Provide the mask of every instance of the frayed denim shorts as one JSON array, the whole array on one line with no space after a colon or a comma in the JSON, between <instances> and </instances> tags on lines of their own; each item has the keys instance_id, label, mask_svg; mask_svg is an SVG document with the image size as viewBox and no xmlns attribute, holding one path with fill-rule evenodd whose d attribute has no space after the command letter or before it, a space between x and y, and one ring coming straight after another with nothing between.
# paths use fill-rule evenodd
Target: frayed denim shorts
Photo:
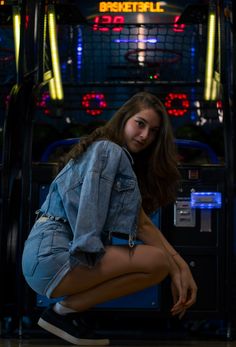
<instances>
[{"instance_id":1,"label":"frayed denim shorts","mask_svg":"<svg viewBox=\"0 0 236 347\"><path fill-rule=\"evenodd\" d=\"M40 217L35 223L25 243L22 258L22 268L25 279L29 286L37 293L48 297L49 299L54 290L64 277L71 269L71 265L69 251L69 242L72 240L73 236L72 232L68 224L63 222L51 219L47 217Z\"/></svg>"}]
</instances>

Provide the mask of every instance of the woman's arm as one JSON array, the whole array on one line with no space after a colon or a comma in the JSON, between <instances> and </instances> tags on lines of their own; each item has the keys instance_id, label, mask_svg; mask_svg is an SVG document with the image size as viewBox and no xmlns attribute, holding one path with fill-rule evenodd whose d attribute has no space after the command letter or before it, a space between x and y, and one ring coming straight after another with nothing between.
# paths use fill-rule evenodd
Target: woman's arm
<instances>
[{"instance_id":1,"label":"woman's arm","mask_svg":"<svg viewBox=\"0 0 236 347\"><path fill-rule=\"evenodd\" d=\"M146 244L154 246L163 247L164 247L167 252L174 257L178 254L177 252L166 239L159 229L152 223L151 219L147 216L143 210L142 208L140 212L139 221L138 238L144 242Z\"/></svg>"},{"instance_id":2,"label":"woman's arm","mask_svg":"<svg viewBox=\"0 0 236 347\"><path fill-rule=\"evenodd\" d=\"M179 303L179 299L181 300L186 310L196 302L197 287L190 270L188 265L185 261L171 245L164 236L161 232L152 222L142 209L141 209L139 221L138 238L146 244L151 245L155 247L160 247L165 250L169 260L171 270L170 275L172 279L172 294L174 299L174 303ZM172 309L172 314L179 314L179 305L174 305ZM180 280L180 284L178 278L177 272L179 272Z\"/></svg>"},{"instance_id":3,"label":"woman's arm","mask_svg":"<svg viewBox=\"0 0 236 347\"><path fill-rule=\"evenodd\" d=\"M171 255L180 269L188 267L188 265L173 247L167 240L158 228L152 223L151 219L147 216L143 210L144 209L141 209L139 221L139 223L138 238L144 242L146 244L147 244L155 246L162 247L167 251L169 255Z\"/></svg>"}]
</instances>

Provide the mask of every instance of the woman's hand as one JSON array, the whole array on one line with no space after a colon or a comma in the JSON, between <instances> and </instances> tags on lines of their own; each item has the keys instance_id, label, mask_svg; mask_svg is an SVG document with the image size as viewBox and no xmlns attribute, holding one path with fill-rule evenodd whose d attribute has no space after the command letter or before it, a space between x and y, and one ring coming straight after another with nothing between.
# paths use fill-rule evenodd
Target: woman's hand
<instances>
[{"instance_id":1,"label":"woman's hand","mask_svg":"<svg viewBox=\"0 0 236 347\"><path fill-rule=\"evenodd\" d=\"M170 268L170 273L169 273L171 280L171 289L173 300L173 306L171 309L171 314L174 316L179 315L180 319L184 314L186 310L186 309L184 305L185 301L184 293L182 285L181 273L179 268L176 264L172 258L172 256L169 256Z\"/></svg>"},{"instance_id":2,"label":"woman's hand","mask_svg":"<svg viewBox=\"0 0 236 347\"><path fill-rule=\"evenodd\" d=\"M139 219L138 237L146 244L161 248L167 255L169 259L170 267L171 287L174 304L171 310L173 315L180 315L180 319L185 312L185 311L195 303L196 299L197 291L197 287L190 270L188 265L185 261L176 251L167 240L157 227L152 223L150 219L141 208Z\"/></svg>"},{"instance_id":3,"label":"woman's hand","mask_svg":"<svg viewBox=\"0 0 236 347\"><path fill-rule=\"evenodd\" d=\"M173 299L174 299L174 305L170 312L174 315L181 315L178 317L182 318L187 309L191 307L196 301L197 293L197 286L194 280L191 272L188 265L180 255L177 254L172 257L178 268L179 272L180 279L176 283L176 280L172 282L171 286ZM181 291L179 288L179 282L180 280L181 286ZM181 296L179 295L181 292Z\"/></svg>"},{"instance_id":4,"label":"woman's hand","mask_svg":"<svg viewBox=\"0 0 236 347\"><path fill-rule=\"evenodd\" d=\"M180 319L182 318L186 311L186 309L182 300L182 298L180 294L179 285L176 285L176 281L172 279L171 284L171 289L173 300L173 305L171 309L171 313L173 316L177 316L178 315ZM181 287L181 284L180 285ZM182 292L182 289L181 290Z\"/></svg>"},{"instance_id":5,"label":"woman's hand","mask_svg":"<svg viewBox=\"0 0 236 347\"><path fill-rule=\"evenodd\" d=\"M185 305L186 309L190 307L196 302L197 292L197 286L194 280L191 272L186 262L186 266L181 268L180 273L181 273L181 277L183 293L185 300Z\"/></svg>"}]
</instances>

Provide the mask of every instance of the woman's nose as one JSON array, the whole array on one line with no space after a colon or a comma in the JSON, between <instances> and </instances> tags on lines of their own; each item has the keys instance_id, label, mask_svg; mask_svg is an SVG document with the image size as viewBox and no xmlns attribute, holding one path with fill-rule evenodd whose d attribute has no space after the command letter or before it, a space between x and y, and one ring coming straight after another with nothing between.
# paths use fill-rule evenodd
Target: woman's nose
<instances>
[{"instance_id":1,"label":"woman's nose","mask_svg":"<svg viewBox=\"0 0 236 347\"><path fill-rule=\"evenodd\" d=\"M146 128L144 129L143 129L140 135L141 138L143 139L147 139L149 136L149 130L150 129Z\"/></svg>"}]
</instances>

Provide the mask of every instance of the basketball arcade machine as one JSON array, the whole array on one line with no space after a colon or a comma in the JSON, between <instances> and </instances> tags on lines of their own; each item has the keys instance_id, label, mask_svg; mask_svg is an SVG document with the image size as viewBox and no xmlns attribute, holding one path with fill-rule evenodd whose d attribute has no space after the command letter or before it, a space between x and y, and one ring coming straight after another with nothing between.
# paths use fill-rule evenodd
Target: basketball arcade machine
<instances>
[{"instance_id":1,"label":"basketball arcade machine","mask_svg":"<svg viewBox=\"0 0 236 347\"><path fill-rule=\"evenodd\" d=\"M62 78L64 82L65 102L65 117L71 122L88 122L91 117L105 121L111 117L113 111L121 105L128 97L140 90L148 90L160 96L166 107L175 130L190 124L207 129L210 137L211 130L223 125L225 101L226 93L221 79L226 78L222 70L224 23L223 9L226 4L216 1L190 5L184 9L180 1L176 3L132 2L93 2L93 12L89 12L90 6L79 5L80 10L87 20L87 24L63 28L58 36L59 40ZM182 179L175 204L162 209L153 217L170 241L187 260L196 278L199 288L198 302L189 312L189 317L202 319L213 318L228 320L229 302L229 260L230 255L229 236L232 232L228 193L230 192L227 166L214 155L209 147L205 146L209 158L193 163L183 162L180 168ZM127 315L130 312L167 317L171 299L165 283L132 295L100 305L93 310L93 314L100 313L115 312ZM201 145L193 141L176 140L179 147ZM45 298L37 297L37 305L43 307L49 304ZM226 225L229 231L223 231Z\"/></svg>"},{"instance_id":2,"label":"basketball arcade machine","mask_svg":"<svg viewBox=\"0 0 236 347\"><path fill-rule=\"evenodd\" d=\"M39 2L34 8L27 8L39 17L38 30L39 45L33 37L24 43L29 48L33 43L37 46L35 60L28 63L31 73L27 90L21 99L22 118L28 126L26 141L24 141L24 164L18 156L16 162L22 173L17 205L23 207L17 217L20 237L18 247L19 259L21 253L23 240L30 224L27 206L31 211L30 219L38 206L40 195L55 174L56 168L53 163L42 163L30 168L30 156L32 129L32 122L50 122L57 126L62 118L65 122L76 126L96 122L103 122L110 118L115 110L130 96L141 89L153 92L163 100L175 129L190 123L205 126L224 124L222 120L228 92L223 88L225 94L219 99L220 76L224 76L220 63L222 40L214 36L217 18L217 28L224 26L223 3L216 1L205 4L192 5L184 9L180 1L164 3L160 2L100 2L90 1L83 5ZM229 238L224 231L225 224L230 229L229 200L230 184L224 180L228 175L227 168L216 161L187 165L183 163L180 168L183 177L175 204L158 212L155 220L171 242L187 260L193 271L199 286L199 298L197 303L189 313L190 317L228 319L228 294L229 274L227 256L229 249ZM170 296L164 284L100 306L94 309L92 313L100 315L116 311L125 317L128 313L160 317L168 317L170 304ZM58 29L58 42L60 61L55 61L55 54L48 55L47 44L57 52L56 37L51 33L50 43L41 41L45 7L56 14ZM215 46L213 42L218 42L216 76L204 74L212 68L212 56L207 58L207 46L211 44L209 51ZM10 228L8 220L9 214L9 192L5 194L6 210L3 214L3 225L6 230ZM36 109L29 111L27 97L33 89L37 96ZM37 297L32 305L40 308L49 304L45 298ZM18 315L22 316L29 304L24 302L24 308L18 299ZM4 158L3 177L6 183L9 159ZM12 146L10 162L13 166L11 172L15 171L15 152ZM18 82L25 82L20 70L18 74ZM18 291L18 298L22 297L22 286ZM29 193L27 185L30 181L32 185ZM34 69L39 61L36 76ZM40 44L45 48L41 52L39 48ZM53 90L52 79L57 86ZM215 14L212 25L211 14ZM213 84L208 84L208 80L214 80ZM20 141L24 138L23 128Z\"/></svg>"}]
</instances>

